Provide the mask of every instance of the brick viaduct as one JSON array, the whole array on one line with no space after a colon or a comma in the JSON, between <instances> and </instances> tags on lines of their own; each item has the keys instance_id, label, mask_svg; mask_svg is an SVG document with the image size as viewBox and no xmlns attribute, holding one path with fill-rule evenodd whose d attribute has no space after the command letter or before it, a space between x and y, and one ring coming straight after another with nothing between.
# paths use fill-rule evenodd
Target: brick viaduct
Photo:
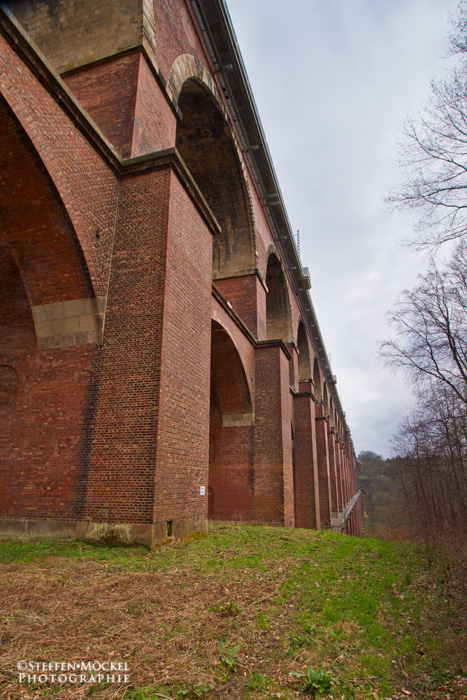
<instances>
[{"instance_id":1,"label":"brick viaduct","mask_svg":"<svg viewBox=\"0 0 467 700\"><path fill-rule=\"evenodd\" d=\"M308 271L301 266L264 136L224 0L11 0L0 4L0 164L0 534L18 536L67 536L152 544L206 530L208 518L311 528L331 527L355 535L361 534L361 514L354 450L310 297Z\"/></svg>"}]
</instances>

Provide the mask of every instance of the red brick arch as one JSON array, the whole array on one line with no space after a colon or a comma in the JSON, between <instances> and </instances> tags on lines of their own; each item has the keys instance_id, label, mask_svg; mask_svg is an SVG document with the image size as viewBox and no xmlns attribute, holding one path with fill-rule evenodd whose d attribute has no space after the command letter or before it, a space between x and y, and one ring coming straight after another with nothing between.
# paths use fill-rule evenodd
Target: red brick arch
<instances>
[{"instance_id":1,"label":"red brick arch","mask_svg":"<svg viewBox=\"0 0 467 700\"><path fill-rule=\"evenodd\" d=\"M94 292L82 249L61 198L35 147L4 101L0 100L0 256L0 424L0 479L6 496L0 496L0 516L7 517L45 518L51 513L57 519L70 517L75 502L79 479L78 457L81 446L80 420L84 413L88 387L89 370L94 350L86 333L80 333L78 318L59 318L58 308L70 310L73 305L89 301ZM78 333L66 332L73 324L78 324ZM43 320L37 316L39 309L44 315ZM47 318L46 310L56 314Z\"/></svg>"},{"instance_id":2,"label":"red brick arch","mask_svg":"<svg viewBox=\"0 0 467 700\"><path fill-rule=\"evenodd\" d=\"M93 295L92 283L83 252L67 211L51 178L33 144L5 103L0 101L0 159L2 166L0 177L0 207L3 211L0 226L0 235L3 247L8 246L19 271L31 307L76 299L82 299Z\"/></svg>"},{"instance_id":3,"label":"red brick arch","mask_svg":"<svg viewBox=\"0 0 467 700\"><path fill-rule=\"evenodd\" d=\"M9 116L9 121L14 120L23 143L27 142L30 152L34 152L36 163L40 163L64 211L86 264L87 273L91 281L94 296L105 296L107 267L103 261L112 239L118 185L114 176L72 122L63 112L61 106L22 65L16 54L7 43L1 41L0 62L0 71L4 71L0 97ZM97 230L100 236L99 246L95 245ZM24 96L29 93L34 95L34 100L29 100Z\"/></svg>"},{"instance_id":4,"label":"red brick arch","mask_svg":"<svg viewBox=\"0 0 467 700\"><path fill-rule=\"evenodd\" d=\"M213 240L213 278L218 279L252 271L256 265L256 234L250 193L239 146L218 90L211 76L200 60L186 54L178 58L172 69L169 84L181 116L177 125L176 146L220 225L223 232Z\"/></svg>"}]
</instances>

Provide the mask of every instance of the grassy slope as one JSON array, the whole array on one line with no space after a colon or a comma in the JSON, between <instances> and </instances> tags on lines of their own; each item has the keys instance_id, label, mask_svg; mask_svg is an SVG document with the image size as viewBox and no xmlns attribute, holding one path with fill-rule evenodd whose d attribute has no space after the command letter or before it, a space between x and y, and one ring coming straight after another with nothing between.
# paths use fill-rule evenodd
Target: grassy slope
<instances>
[{"instance_id":1,"label":"grassy slope","mask_svg":"<svg viewBox=\"0 0 467 700\"><path fill-rule=\"evenodd\" d=\"M165 547L150 553L143 549L102 549L78 543L0 543L0 592L2 631L0 651L0 698L119 698L130 700L201 698L213 699L294 698L315 692L322 698L365 699L411 697L416 700L459 700L467 697L465 681L461 676L462 654L462 626L454 606L413 545L357 539L325 532L249 527L217 527L211 529L209 538ZM61 661L126 660L131 670L131 685L19 686L16 664L20 659ZM314 672L304 679L307 666Z\"/></svg>"}]
</instances>

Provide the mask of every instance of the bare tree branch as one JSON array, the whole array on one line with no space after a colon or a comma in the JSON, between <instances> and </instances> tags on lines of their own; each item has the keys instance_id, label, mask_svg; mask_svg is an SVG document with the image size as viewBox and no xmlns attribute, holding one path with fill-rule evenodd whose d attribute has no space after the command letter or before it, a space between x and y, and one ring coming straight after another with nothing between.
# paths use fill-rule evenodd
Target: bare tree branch
<instances>
[{"instance_id":1,"label":"bare tree branch","mask_svg":"<svg viewBox=\"0 0 467 700\"><path fill-rule=\"evenodd\" d=\"M415 227L416 238L410 244L420 249L425 248L435 249L445 242L461 238L467 234L467 0L461 0L450 38L450 54L459 54L459 66L447 79L431 83L431 94L426 108L417 115L407 119L398 147L400 155L400 163L406 174L403 183L387 200L394 208L414 210L417 216Z\"/></svg>"},{"instance_id":2,"label":"bare tree branch","mask_svg":"<svg viewBox=\"0 0 467 700\"><path fill-rule=\"evenodd\" d=\"M428 273L419 276L419 284L412 290L403 292L399 303L390 315L390 323L395 330L395 336L381 344L381 356L389 367L396 370L402 368L408 371L411 379L420 384L433 380L441 382L454 392L458 399L467 406L467 245L463 240L457 247L453 256L442 270L438 268L432 259Z\"/></svg>"}]
</instances>

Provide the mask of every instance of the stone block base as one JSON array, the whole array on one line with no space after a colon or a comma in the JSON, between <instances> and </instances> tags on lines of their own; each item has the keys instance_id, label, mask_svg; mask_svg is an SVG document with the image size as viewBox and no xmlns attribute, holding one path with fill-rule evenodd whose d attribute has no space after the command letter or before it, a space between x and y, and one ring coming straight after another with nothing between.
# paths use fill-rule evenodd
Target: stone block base
<instances>
[{"instance_id":1,"label":"stone block base","mask_svg":"<svg viewBox=\"0 0 467 700\"><path fill-rule=\"evenodd\" d=\"M118 546L141 545L151 548L163 544L170 539L185 540L195 536L207 534L207 517L203 515L197 515L186 518L165 522L157 522L153 524L115 523L98 523L86 521L73 522L69 521L10 519L0 519L0 539L76 539L104 546Z\"/></svg>"}]
</instances>

